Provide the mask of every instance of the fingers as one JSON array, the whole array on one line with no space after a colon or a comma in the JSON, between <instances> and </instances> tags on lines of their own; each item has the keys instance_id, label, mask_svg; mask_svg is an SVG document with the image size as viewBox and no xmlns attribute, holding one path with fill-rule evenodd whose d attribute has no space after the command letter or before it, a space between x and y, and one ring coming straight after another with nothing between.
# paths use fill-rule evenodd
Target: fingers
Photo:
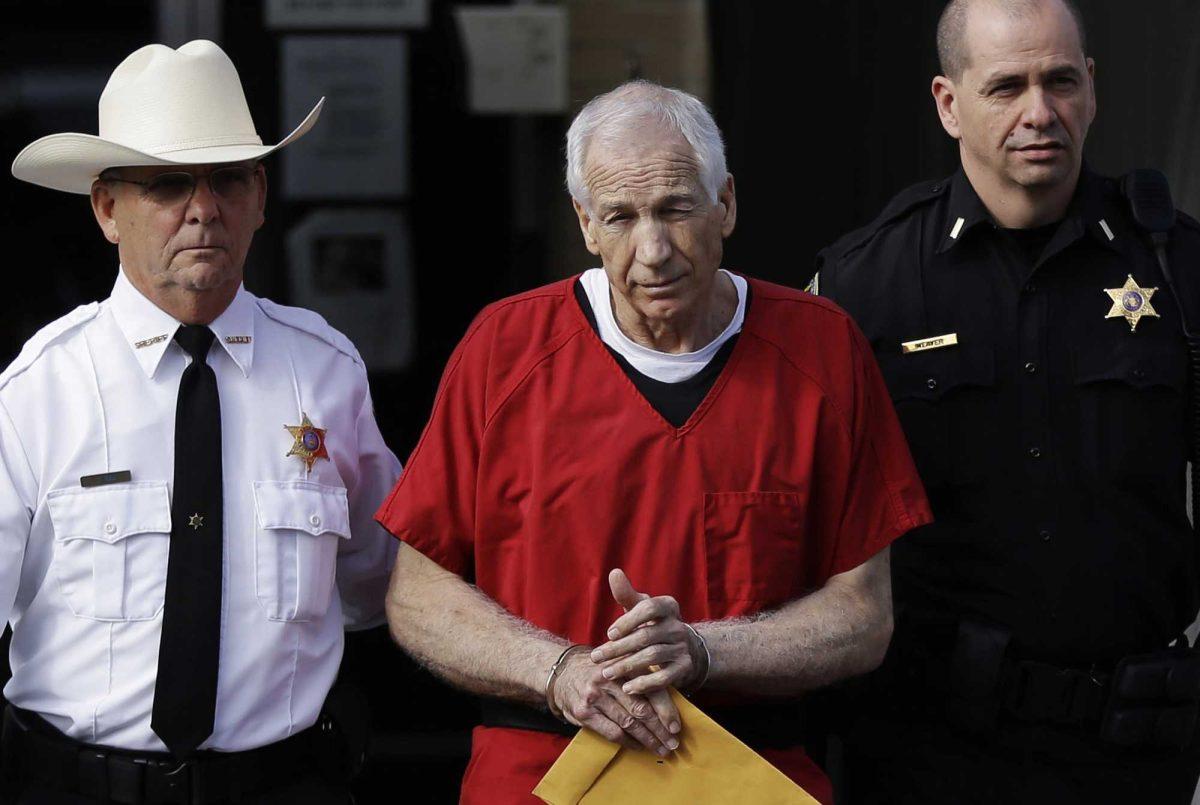
<instances>
[{"instance_id":1,"label":"fingers","mask_svg":"<svg viewBox=\"0 0 1200 805\"><path fill-rule=\"evenodd\" d=\"M628 692L642 695L671 686L684 687L695 672L695 664L690 647L691 632L680 619L678 604L671 596L659 596L642 600L615 622L609 631L610 641L594 649L590 655L591 661L604 665L603 676L607 679L629 679L623 689Z\"/></svg>"},{"instance_id":2,"label":"fingers","mask_svg":"<svg viewBox=\"0 0 1200 805\"><path fill-rule=\"evenodd\" d=\"M670 733L677 734L682 731L682 720L668 690L663 689L649 692L646 698L655 712L660 722L666 726Z\"/></svg>"},{"instance_id":3,"label":"fingers","mask_svg":"<svg viewBox=\"0 0 1200 805\"><path fill-rule=\"evenodd\" d=\"M619 689L613 695L623 708L644 725L664 748L672 751L678 747L678 742L670 730L667 724L659 718L656 709L646 698L639 696L632 696Z\"/></svg>"},{"instance_id":4,"label":"fingers","mask_svg":"<svg viewBox=\"0 0 1200 805\"><path fill-rule=\"evenodd\" d=\"M571 723L593 730L608 740L629 748L647 748L657 753L662 747L661 742L654 741L652 734L643 728L643 737L650 740L649 746L625 730L624 725L632 727L637 720L613 699L611 687L601 679L594 679L585 684L578 696L571 696L571 701L562 708L563 716Z\"/></svg>"},{"instance_id":5,"label":"fingers","mask_svg":"<svg viewBox=\"0 0 1200 805\"><path fill-rule=\"evenodd\" d=\"M627 611L631 609L639 602L649 596L636 590L624 572L618 567L609 572L608 578L611 591L615 600Z\"/></svg>"},{"instance_id":6,"label":"fingers","mask_svg":"<svg viewBox=\"0 0 1200 805\"><path fill-rule=\"evenodd\" d=\"M612 724L616 725L627 739L632 739L640 746L660 756L665 756L679 745L677 741L659 720L653 707L644 699L631 697L616 688L606 691L609 695L599 698L594 707Z\"/></svg>"},{"instance_id":7,"label":"fingers","mask_svg":"<svg viewBox=\"0 0 1200 805\"><path fill-rule=\"evenodd\" d=\"M691 671L683 671L677 664L667 668L657 669L651 673L634 677L622 685L622 690L630 694L645 695L657 691L662 691L669 687L682 688Z\"/></svg>"},{"instance_id":8,"label":"fingers","mask_svg":"<svg viewBox=\"0 0 1200 805\"><path fill-rule=\"evenodd\" d=\"M592 730L606 739L623 747L636 750L645 748L643 745L628 735L613 721L601 712L597 711L577 721L572 718L572 723Z\"/></svg>"},{"instance_id":9,"label":"fingers","mask_svg":"<svg viewBox=\"0 0 1200 805\"><path fill-rule=\"evenodd\" d=\"M691 656L688 651L686 644L660 644L650 646L627 656L620 656L603 667L602 674L606 679L630 679L636 676L662 671L665 675L666 685L676 685L687 679L694 669Z\"/></svg>"},{"instance_id":10,"label":"fingers","mask_svg":"<svg viewBox=\"0 0 1200 805\"><path fill-rule=\"evenodd\" d=\"M661 756L678 747L678 742L658 715L658 708L643 697L630 695L621 690L619 684L606 680L601 674L601 669L580 653L569 657L555 690L555 699L565 718L572 723L590 728L607 739L628 747L645 748Z\"/></svg>"},{"instance_id":11,"label":"fingers","mask_svg":"<svg viewBox=\"0 0 1200 805\"><path fill-rule=\"evenodd\" d=\"M670 596L645 597L615 621L609 629L607 635L611 641L629 634L645 624L679 619L679 609L678 604L674 598Z\"/></svg>"},{"instance_id":12,"label":"fingers","mask_svg":"<svg viewBox=\"0 0 1200 805\"><path fill-rule=\"evenodd\" d=\"M602 663L608 660L627 655L631 655L656 644L666 644L673 643L685 638L682 625L678 630L669 625L654 624L635 630L632 634L604 644L592 650L590 656L593 662Z\"/></svg>"}]
</instances>

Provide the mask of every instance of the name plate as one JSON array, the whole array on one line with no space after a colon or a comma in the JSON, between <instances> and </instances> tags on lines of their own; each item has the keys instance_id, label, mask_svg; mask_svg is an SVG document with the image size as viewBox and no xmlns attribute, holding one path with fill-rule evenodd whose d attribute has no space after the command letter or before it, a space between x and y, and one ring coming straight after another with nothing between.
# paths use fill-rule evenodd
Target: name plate
<instances>
[{"instance_id":1,"label":"name plate","mask_svg":"<svg viewBox=\"0 0 1200 805\"><path fill-rule=\"evenodd\" d=\"M85 488L95 487L116 484L131 482L132 479L131 472L126 470L91 475L80 477L80 485Z\"/></svg>"},{"instance_id":2,"label":"name plate","mask_svg":"<svg viewBox=\"0 0 1200 805\"><path fill-rule=\"evenodd\" d=\"M903 354L907 354L941 348L956 345L958 341L956 332L948 334L922 339L905 342L901 344Z\"/></svg>"}]
</instances>

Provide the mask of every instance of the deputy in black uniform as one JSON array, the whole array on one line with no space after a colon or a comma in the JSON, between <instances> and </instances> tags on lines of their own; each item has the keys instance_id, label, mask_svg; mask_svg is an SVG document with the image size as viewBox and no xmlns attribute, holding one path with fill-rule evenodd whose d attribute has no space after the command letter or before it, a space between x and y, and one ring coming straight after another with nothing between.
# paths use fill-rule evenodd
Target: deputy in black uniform
<instances>
[{"instance_id":1,"label":"deputy in black uniform","mask_svg":"<svg viewBox=\"0 0 1200 805\"><path fill-rule=\"evenodd\" d=\"M953 177L904 190L874 222L820 253L815 289L852 312L874 347L929 493L937 522L900 539L892 550L897 627L888 659L859 695L861 718L846 732L846 786L839 803L1190 802L1200 767L1195 749L1197 662L1181 636L1200 606L1197 543L1185 510L1185 468L1189 457L1188 362L1180 301L1196 327L1200 276L1200 226L1181 214L1169 234L1165 255L1176 285L1171 289L1121 184L1083 168L1080 152L1095 111L1093 71L1078 10L1062 0L953 0L938 25L943 74L932 81L937 109L946 131L959 142L962 169Z\"/></svg>"}]
</instances>

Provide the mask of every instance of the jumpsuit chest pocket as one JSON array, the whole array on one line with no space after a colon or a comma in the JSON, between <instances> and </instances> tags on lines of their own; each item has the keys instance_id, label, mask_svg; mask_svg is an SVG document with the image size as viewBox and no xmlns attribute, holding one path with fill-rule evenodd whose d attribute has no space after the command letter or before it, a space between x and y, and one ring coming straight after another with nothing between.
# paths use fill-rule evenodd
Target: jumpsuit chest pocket
<instances>
[{"instance_id":1,"label":"jumpsuit chest pocket","mask_svg":"<svg viewBox=\"0 0 1200 805\"><path fill-rule=\"evenodd\" d=\"M876 355L922 480L929 486L957 485L982 481L995 454L998 409L994 349L988 344L960 344L951 347L907 354L891 352Z\"/></svg>"},{"instance_id":2,"label":"jumpsuit chest pocket","mask_svg":"<svg viewBox=\"0 0 1200 805\"><path fill-rule=\"evenodd\" d=\"M346 489L305 481L267 482L253 482L255 509L255 575L257 600L271 621L306 622L325 615L330 603L334 582L339 541L351 537Z\"/></svg>"},{"instance_id":3,"label":"jumpsuit chest pocket","mask_svg":"<svg viewBox=\"0 0 1200 805\"><path fill-rule=\"evenodd\" d=\"M141 482L94 488L68 488L49 492L46 501L55 536L53 565L60 589L70 609L77 617L113 622L149 620L159 616L164 602L171 524L169 492L167 482Z\"/></svg>"},{"instance_id":4,"label":"jumpsuit chest pocket","mask_svg":"<svg viewBox=\"0 0 1200 805\"><path fill-rule=\"evenodd\" d=\"M1149 480L1178 478L1187 454L1186 403L1187 366L1183 346L1130 339L1110 350L1078 350L1075 355L1074 377L1078 401L1079 451L1087 470L1109 479Z\"/></svg>"},{"instance_id":5,"label":"jumpsuit chest pocket","mask_svg":"<svg viewBox=\"0 0 1200 805\"><path fill-rule=\"evenodd\" d=\"M709 600L724 617L750 613L779 605L799 595L803 591L805 580L801 573L806 564L804 533L804 508L800 494L787 492L718 492L704 494L704 526Z\"/></svg>"}]
</instances>

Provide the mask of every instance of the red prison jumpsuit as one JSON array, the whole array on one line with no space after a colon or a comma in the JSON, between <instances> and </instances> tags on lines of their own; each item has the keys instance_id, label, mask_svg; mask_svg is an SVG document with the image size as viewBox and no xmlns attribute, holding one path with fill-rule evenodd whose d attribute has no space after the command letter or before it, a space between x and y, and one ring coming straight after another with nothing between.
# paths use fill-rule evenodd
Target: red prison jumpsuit
<instances>
[{"instance_id":1,"label":"red prison jumpsuit","mask_svg":"<svg viewBox=\"0 0 1200 805\"><path fill-rule=\"evenodd\" d=\"M682 428L673 427L642 397L590 326L572 290L572 278L492 304L479 315L449 360L430 421L378 519L388 530L443 567L471 581L508 611L572 642L598 646L620 612L605 581L610 568L623 567L637 590L676 597L684 620L699 621L745 615L778 606L820 588L831 576L857 567L902 534L931 520L925 495L868 344L846 314L829 302L797 291L750 279L751 301L740 337L707 395ZM463 803L537 803L531 792L570 739L530 730L477 727L462 790ZM829 780L799 747L762 753L814 796L829 802Z\"/></svg>"}]
</instances>

